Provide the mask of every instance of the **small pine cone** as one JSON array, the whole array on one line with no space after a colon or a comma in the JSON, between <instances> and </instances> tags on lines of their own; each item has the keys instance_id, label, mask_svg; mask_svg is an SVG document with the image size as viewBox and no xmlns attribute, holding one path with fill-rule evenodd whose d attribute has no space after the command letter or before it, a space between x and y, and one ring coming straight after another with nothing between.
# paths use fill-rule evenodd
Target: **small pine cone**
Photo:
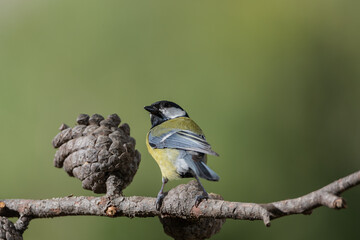
<instances>
[{"instance_id":1,"label":"small pine cone","mask_svg":"<svg viewBox=\"0 0 360 240\"><path fill-rule=\"evenodd\" d=\"M225 219L204 218L196 219L188 219L169 217L159 217L160 221L163 225L164 232L168 235L177 240L194 240L207 239L217 233L221 230L222 226L225 222ZM164 201L175 202L180 202L178 208L180 211L185 213L189 211L187 206L194 206L196 196L201 195L202 191L198 185L196 181L192 181L187 184L178 185L177 187L170 190L164 200ZM209 196L209 199L223 199L220 195L214 194L212 192ZM162 208L166 208L165 204Z\"/></svg>"},{"instance_id":2,"label":"small pine cone","mask_svg":"<svg viewBox=\"0 0 360 240\"><path fill-rule=\"evenodd\" d=\"M55 136L52 142L54 148L58 148L54 160L54 165L59 168L64 167L65 171L71 176L75 177L82 181L82 185L84 189L91 190L96 193L106 193L109 187L109 182L107 183L108 178L112 175L110 184L116 184L116 188L120 192L130 184L137 171L141 157L139 152L135 148L136 143L134 138L130 137L130 129L129 125L125 123L119 126L121 120L117 114L112 114L106 119L99 114L95 114L90 117L85 114L80 114L77 120L78 125L72 128L62 123L60 128L61 132Z\"/></svg>"},{"instance_id":3,"label":"small pine cone","mask_svg":"<svg viewBox=\"0 0 360 240\"><path fill-rule=\"evenodd\" d=\"M22 240L22 234L16 229L14 225L10 220L5 217L0 217L0 240Z\"/></svg>"}]
</instances>

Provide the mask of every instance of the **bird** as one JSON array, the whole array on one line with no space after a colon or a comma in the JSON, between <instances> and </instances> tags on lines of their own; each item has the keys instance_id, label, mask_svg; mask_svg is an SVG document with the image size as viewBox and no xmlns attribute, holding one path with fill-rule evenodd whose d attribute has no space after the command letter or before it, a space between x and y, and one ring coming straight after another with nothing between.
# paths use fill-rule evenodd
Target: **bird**
<instances>
[{"instance_id":1,"label":"bird","mask_svg":"<svg viewBox=\"0 0 360 240\"><path fill-rule=\"evenodd\" d=\"M164 186L170 180L175 180L183 178L195 178L202 190L202 195L196 196L195 203L196 208L200 204L203 199L208 199L208 194L201 183L198 177L211 181L219 181L219 176L211 169L206 165L207 161L207 155L219 156L219 154L212 150L211 146L207 141L201 128L191 119L186 111L176 103L169 101L161 100L143 108L150 113L151 128L146 137L146 143L148 151L158 164L162 174L162 185L156 200L156 209L160 210L164 196Z\"/></svg>"}]
</instances>

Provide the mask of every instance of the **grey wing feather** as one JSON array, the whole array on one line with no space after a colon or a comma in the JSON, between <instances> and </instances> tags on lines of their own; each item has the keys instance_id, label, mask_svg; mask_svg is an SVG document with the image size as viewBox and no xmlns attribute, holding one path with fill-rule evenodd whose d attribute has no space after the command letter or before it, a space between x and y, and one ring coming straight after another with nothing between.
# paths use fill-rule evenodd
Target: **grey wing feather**
<instances>
[{"instance_id":1,"label":"grey wing feather","mask_svg":"<svg viewBox=\"0 0 360 240\"><path fill-rule=\"evenodd\" d=\"M199 135L187 130L175 129L164 134L160 136L153 136L150 132L149 137L149 142L152 147L157 148L171 148L187 150L192 151L199 152L212 155L219 156L217 153L212 150L210 144L205 140L204 136Z\"/></svg>"}]
</instances>

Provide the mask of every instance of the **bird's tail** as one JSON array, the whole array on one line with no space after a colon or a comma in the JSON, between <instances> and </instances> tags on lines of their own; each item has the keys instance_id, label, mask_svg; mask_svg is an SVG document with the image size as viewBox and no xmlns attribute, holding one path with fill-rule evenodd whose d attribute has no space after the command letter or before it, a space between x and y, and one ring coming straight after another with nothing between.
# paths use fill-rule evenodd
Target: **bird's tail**
<instances>
[{"instance_id":1,"label":"bird's tail","mask_svg":"<svg viewBox=\"0 0 360 240\"><path fill-rule=\"evenodd\" d=\"M214 181L219 181L220 177L211 169L203 162L201 161L194 161L194 165L195 165L196 169L195 171L198 176L207 180Z\"/></svg>"}]
</instances>

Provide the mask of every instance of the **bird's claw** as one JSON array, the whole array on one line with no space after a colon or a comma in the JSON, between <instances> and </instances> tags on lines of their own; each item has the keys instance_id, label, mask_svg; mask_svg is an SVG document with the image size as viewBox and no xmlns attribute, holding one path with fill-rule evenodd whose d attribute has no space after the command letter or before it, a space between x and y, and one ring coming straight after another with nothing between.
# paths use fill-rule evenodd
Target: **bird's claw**
<instances>
[{"instance_id":1,"label":"bird's claw","mask_svg":"<svg viewBox=\"0 0 360 240\"><path fill-rule=\"evenodd\" d=\"M159 193L156 200L156 210L159 211L160 211L160 209L162 205L163 200L165 196L163 193Z\"/></svg>"},{"instance_id":2,"label":"bird's claw","mask_svg":"<svg viewBox=\"0 0 360 240\"><path fill-rule=\"evenodd\" d=\"M204 195L200 195L196 196L195 203L195 207L198 207L202 200L205 199L207 200L209 197L207 193L202 194Z\"/></svg>"}]
</instances>

